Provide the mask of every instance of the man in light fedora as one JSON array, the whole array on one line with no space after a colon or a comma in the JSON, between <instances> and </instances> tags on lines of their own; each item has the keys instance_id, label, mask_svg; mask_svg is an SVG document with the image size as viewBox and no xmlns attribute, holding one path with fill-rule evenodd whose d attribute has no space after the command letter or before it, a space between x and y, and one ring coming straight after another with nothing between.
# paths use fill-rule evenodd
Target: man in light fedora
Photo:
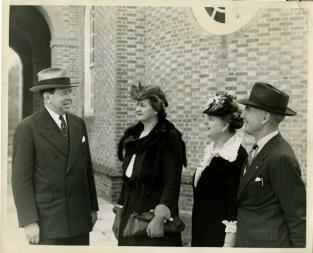
<instances>
[{"instance_id":1,"label":"man in light fedora","mask_svg":"<svg viewBox=\"0 0 313 253\"><path fill-rule=\"evenodd\" d=\"M18 216L19 226L24 228L26 238L30 244L59 245L89 245L89 234L97 218L98 205L86 127L83 120L69 112L72 101L70 88L78 86L71 82L67 71L60 68L49 68L38 72L38 83L29 91L41 93L44 103L44 108L21 121L16 130L13 142L12 173L12 182L13 194Z\"/></svg>"},{"instance_id":2,"label":"man in light fedora","mask_svg":"<svg viewBox=\"0 0 313 253\"><path fill-rule=\"evenodd\" d=\"M238 218L236 238L236 247L270 247L275 248L280 247L284 248L289 247L305 247L306 243L306 192L304 184L301 178L301 170L297 159L291 147L278 131L279 124L283 121L285 116L293 116L297 113L287 107L289 98L287 94L266 83L255 83L252 89L249 99L238 100L238 102L246 106L243 114L244 120L244 125L243 130L248 134L253 136L256 142L242 171L238 193Z\"/></svg>"}]
</instances>

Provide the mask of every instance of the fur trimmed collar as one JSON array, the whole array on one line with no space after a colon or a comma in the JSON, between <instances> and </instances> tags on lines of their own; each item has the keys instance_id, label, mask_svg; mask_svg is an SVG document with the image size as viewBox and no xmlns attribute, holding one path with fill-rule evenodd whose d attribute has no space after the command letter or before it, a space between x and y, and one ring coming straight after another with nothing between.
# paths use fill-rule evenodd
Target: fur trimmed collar
<instances>
[{"instance_id":1,"label":"fur trimmed collar","mask_svg":"<svg viewBox=\"0 0 313 253\"><path fill-rule=\"evenodd\" d=\"M153 145L153 140L157 140L167 133L171 130L176 131L180 137L182 136L181 132L175 127L173 123L166 119L164 119L156 124L156 125L147 136L139 139L140 133L143 131L144 125L140 122L133 126L128 128L125 132L120 141L118 145L118 157L120 161L122 161L126 152L132 154L136 153L140 153L147 149L148 146ZM186 158L184 156L184 165L187 166Z\"/></svg>"}]
</instances>

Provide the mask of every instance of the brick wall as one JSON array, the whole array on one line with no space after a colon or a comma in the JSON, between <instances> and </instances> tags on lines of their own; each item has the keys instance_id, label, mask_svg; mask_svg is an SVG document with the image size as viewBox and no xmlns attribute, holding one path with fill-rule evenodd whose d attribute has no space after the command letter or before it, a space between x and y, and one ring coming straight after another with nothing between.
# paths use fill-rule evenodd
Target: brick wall
<instances>
[{"instance_id":1,"label":"brick wall","mask_svg":"<svg viewBox=\"0 0 313 253\"><path fill-rule=\"evenodd\" d=\"M96 38L95 61L95 112L93 117L87 118L87 121L90 135L91 149L97 177L97 186L101 195L114 202L117 198L120 190L121 178L121 165L117 158L117 143L126 127L134 123L134 114L128 98L128 89L131 84L139 80L143 79L144 73L144 14L143 9L139 10L133 7L95 7L95 26Z\"/></svg>"},{"instance_id":2,"label":"brick wall","mask_svg":"<svg viewBox=\"0 0 313 253\"><path fill-rule=\"evenodd\" d=\"M112 190L114 186L120 184L113 184L114 177L119 176L121 174L117 169L117 160L115 147L116 145L116 112L117 108L116 103L116 95L117 91L116 80L117 61L116 57L117 47L116 41L117 25L117 9L109 7L95 7L95 14L95 79L94 81L95 97L94 116L86 118L89 132L90 144L96 179L98 194L108 200L112 200L112 196L117 195ZM116 177L120 180L120 177Z\"/></svg>"},{"instance_id":3,"label":"brick wall","mask_svg":"<svg viewBox=\"0 0 313 253\"><path fill-rule=\"evenodd\" d=\"M282 9L261 9L253 20L240 31L224 36L216 36L203 32L190 13L189 8L115 7L96 7L96 106L95 115L89 122L93 156L99 176L98 181L100 190L108 199L115 200L119 189L120 181L115 177L116 184L103 184L108 175L118 176L121 172L120 164L116 159L116 144L126 127L134 122L134 103L128 98L130 85L140 80L145 83L158 84L165 90L169 101L168 116L183 133L187 146L189 165L184 171L180 202L181 208L190 212L192 200L190 177L202 158L202 150L207 142L206 133L202 126L201 112L204 108L207 97L218 91L226 90L240 98L246 97L255 81L268 82L290 94L290 107L300 113L295 117L286 119L281 127L281 131L294 148L303 170L304 178L306 173L306 128L307 52L307 34L306 17L297 9L292 10ZM251 140L247 139L247 147Z\"/></svg>"},{"instance_id":4,"label":"brick wall","mask_svg":"<svg viewBox=\"0 0 313 253\"><path fill-rule=\"evenodd\" d=\"M295 149L303 168L306 167L305 159L306 135L306 112L307 50L305 46L307 42L306 19L299 10L285 10L279 9L261 10L252 22L240 31L224 36L205 35L192 28L194 23L188 17L186 8L162 8L158 11L152 8L146 8L147 19L146 38L146 81L160 84L168 94L170 103L169 116L183 132L187 143L189 162L189 169L193 170L199 162L204 145L205 132L201 128L201 118L199 114L204 107L207 96L219 91L226 90L240 98L246 97L255 81L263 81L268 82L285 91L290 93L290 106L300 113L294 118L287 118L282 127L282 131ZM297 129L297 135L293 129Z\"/></svg>"},{"instance_id":5,"label":"brick wall","mask_svg":"<svg viewBox=\"0 0 313 253\"><path fill-rule=\"evenodd\" d=\"M65 30L66 37L52 45L51 50L51 65L54 67L61 67L66 69L70 72L71 80L79 83L77 88L73 89L73 101L72 112L78 115L82 116L83 100L83 31L83 21L84 23L83 12L84 8L79 6L52 6L48 9L55 9L60 15L54 18L62 19L65 24Z\"/></svg>"}]
</instances>

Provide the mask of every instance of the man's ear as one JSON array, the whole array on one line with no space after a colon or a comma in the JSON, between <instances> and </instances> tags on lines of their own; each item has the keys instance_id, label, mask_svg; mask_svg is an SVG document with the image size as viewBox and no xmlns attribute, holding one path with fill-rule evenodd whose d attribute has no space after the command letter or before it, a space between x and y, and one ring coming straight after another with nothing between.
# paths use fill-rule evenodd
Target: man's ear
<instances>
[{"instance_id":1,"label":"man's ear","mask_svg":"<svg viewBox=\"0 0 313 253\"><path fill-rule=\"evenodd\" d=\"M271 117L270 113L266 112L265 112L262 120L262 124L264 125L269 121Z\"/></svg>"},{"instance_id":2,"label":"man's ear","mask_svg":"<svg viewBox=\"0 0 313 253\"><path fill-rule=\"evenodd\" d=\"M229 123L227 121L225 125L221 131L224 132L229 128Z\"/></svg>"},{"instance_id":3,"label":"man's ear","mask_svg":"<svg viewBox=\"0 0 313 253\"><path fill-rule=\"evenodd\" d=\"M49 94L50 95L48 92L44 92L43 95L44 102L45 101L49 102L50 101L49 97L50 98Z\"/></svg>"}]
</instances>

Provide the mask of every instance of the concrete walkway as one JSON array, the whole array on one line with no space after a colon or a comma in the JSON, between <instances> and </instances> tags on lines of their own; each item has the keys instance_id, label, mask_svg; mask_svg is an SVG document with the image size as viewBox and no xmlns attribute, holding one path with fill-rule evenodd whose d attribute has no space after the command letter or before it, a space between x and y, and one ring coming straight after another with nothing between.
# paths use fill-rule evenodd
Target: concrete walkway
<instances>
[{"instance_id":1,"label":"concrete walkway","mask_svg":"<svg viewBox=\"0 0 313 253\"><path fill-rule=\"evenodd\" d=\"M98 197L99 206L98 219L95 225L93 230L90 235L90 245L101 246L113 246L117 245L117 241L112 231L112 226L114 218L114 215L112 211L113 205L102 199ZM27 245L23 229L18 228L17 216L13 198L12 193L9 186L8 188L7 211L7 228L5 231L5 243L8 248L8 252L19 252L18 248L20 249Z\"/></svg>"}]
</instances>

